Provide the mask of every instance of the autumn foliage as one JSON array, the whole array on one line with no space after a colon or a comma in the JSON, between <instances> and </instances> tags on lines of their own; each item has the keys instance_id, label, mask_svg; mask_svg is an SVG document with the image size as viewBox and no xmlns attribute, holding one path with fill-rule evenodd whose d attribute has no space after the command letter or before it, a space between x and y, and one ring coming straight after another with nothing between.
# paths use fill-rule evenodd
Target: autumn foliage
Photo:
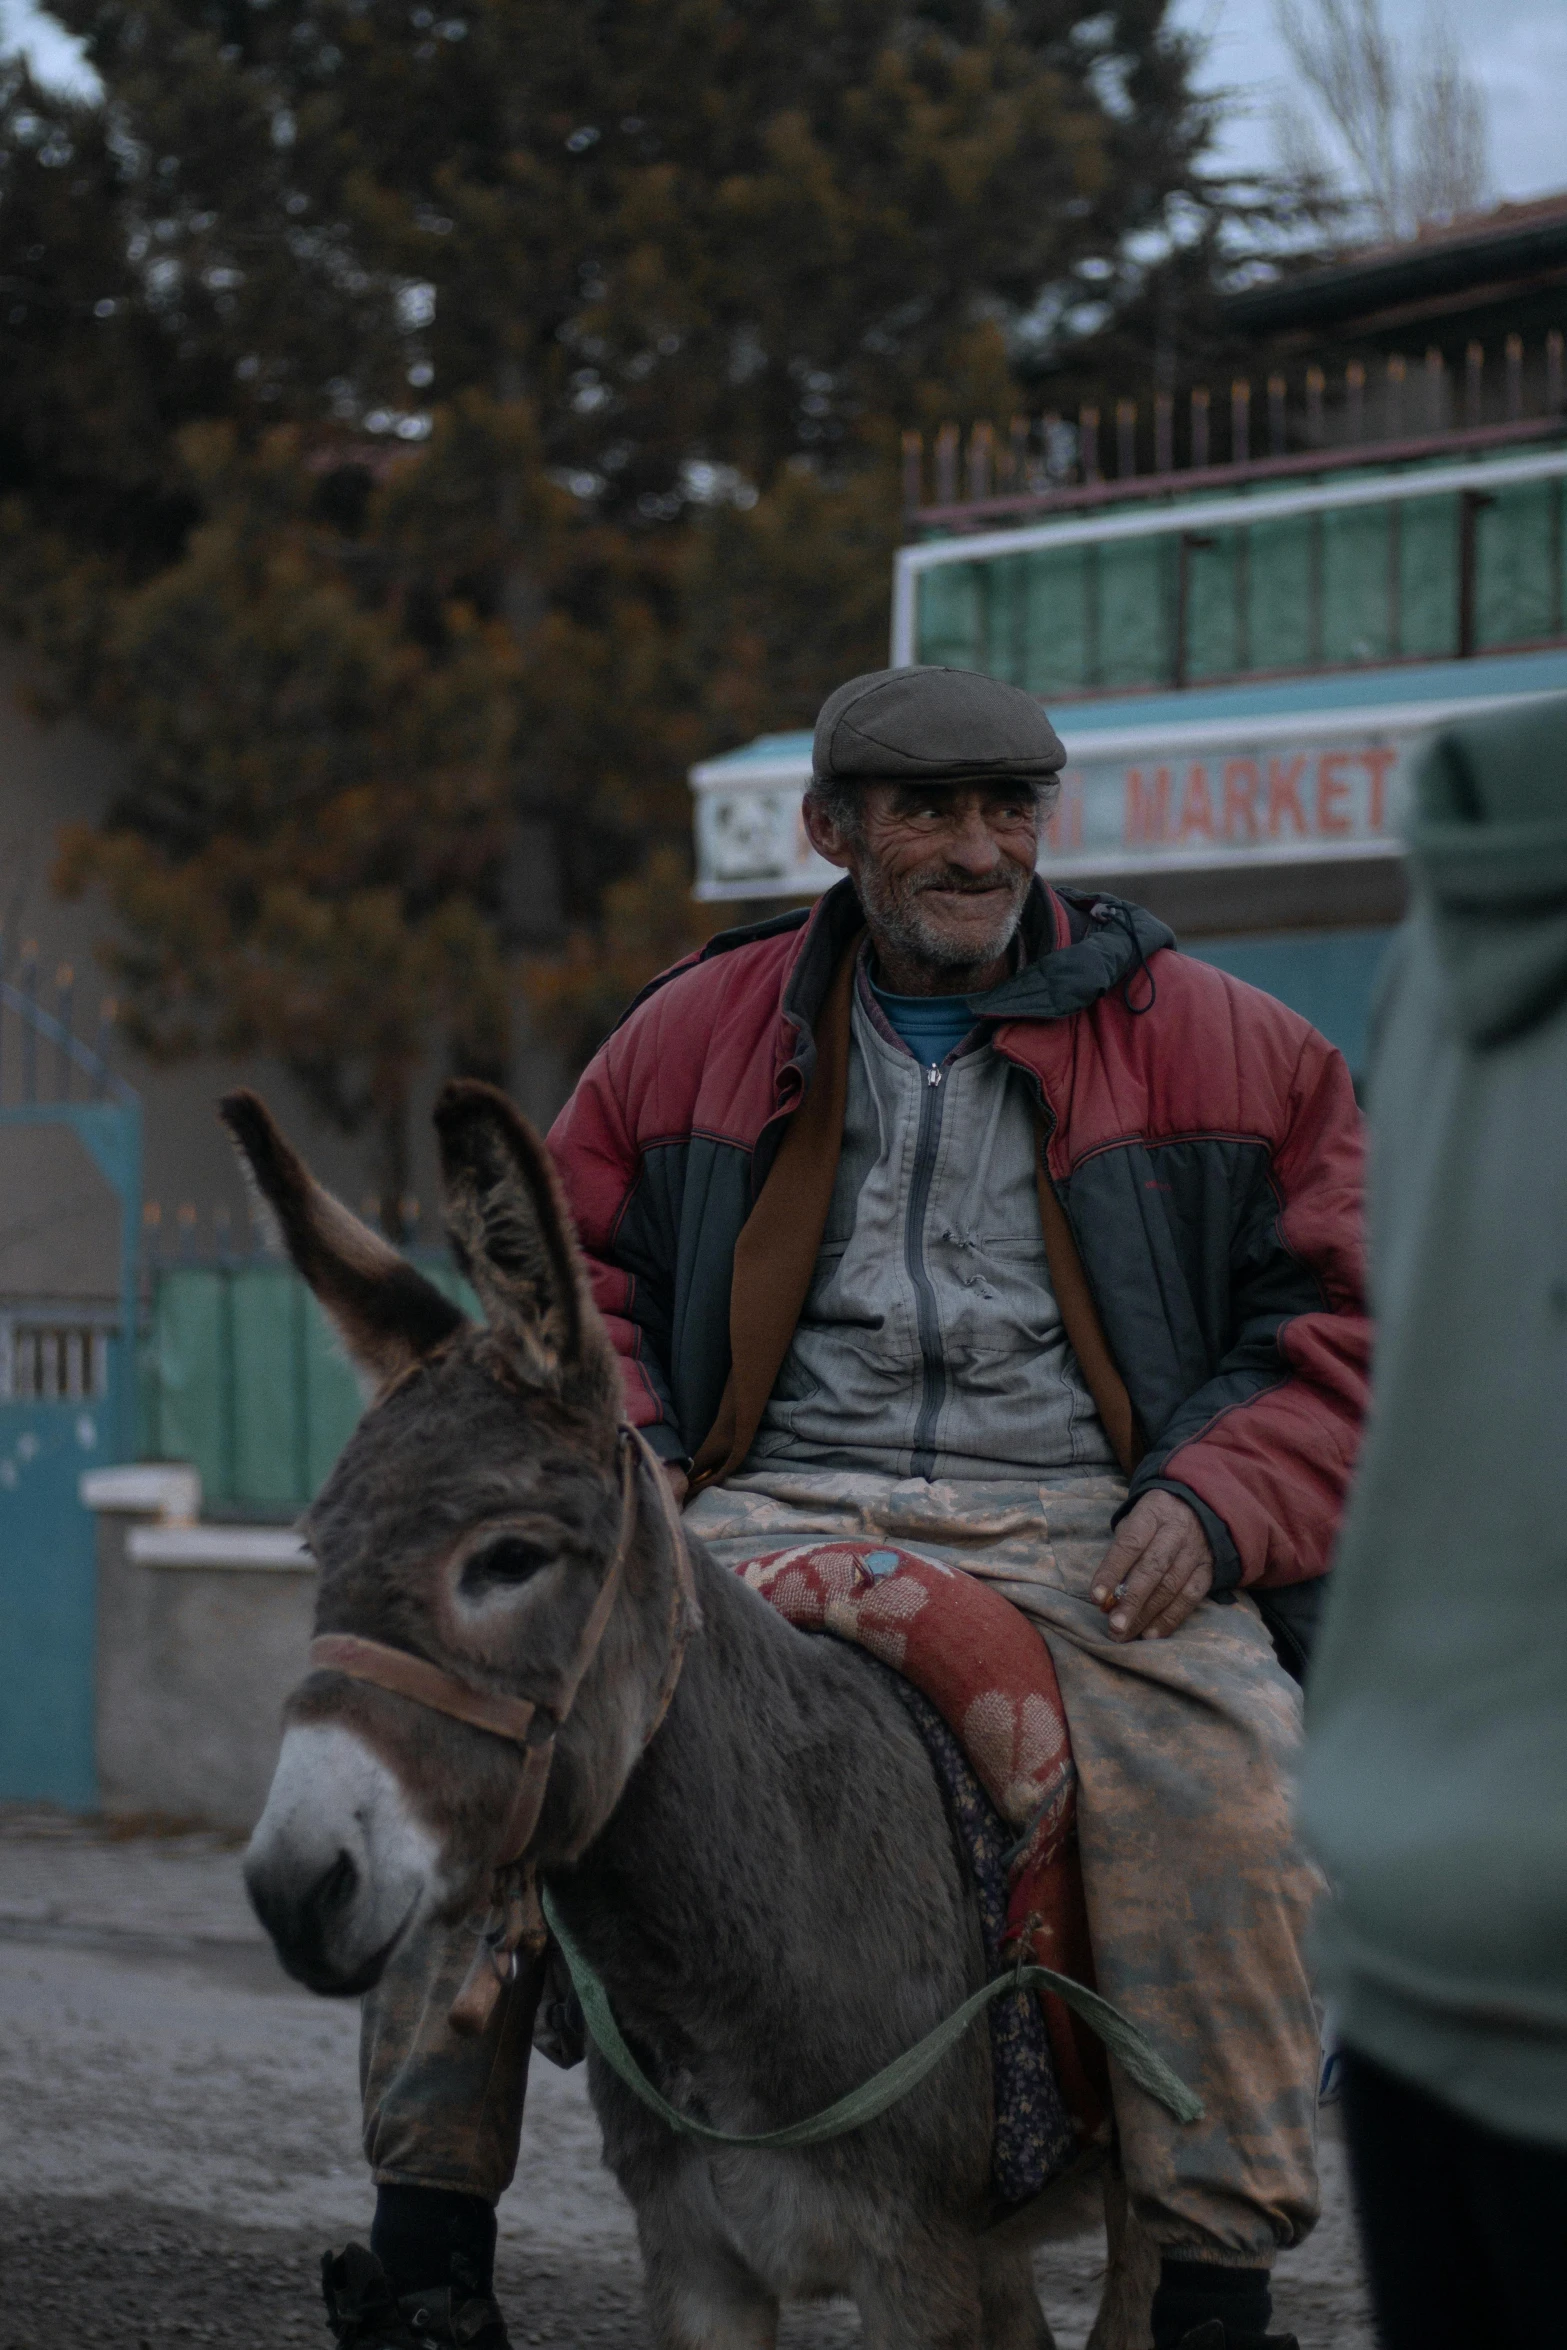
<instances>
[{"instance_id":1,"label":"autumn foliage","mask_svg":"<svg viewBox=\"0 0 1567 2350\"><path fill-rule=\"evenodd\" d=\"M1080 0L783 0L765 9L702 0L453 0L451 13L349 0L56 0L103 83L102 105L48 96L12 66L0 91L0 269L11 359L0 388L0 597L65 703L109 724L130 752L131 782L102 830L70 841L61 878L105 891L118 919L124 1016L151 1051L260 1046L291 1064L327 1117L376 1137L381 1195L395 1220L412 1073L427 1061L502 1074L519 1009L579 1058L650 969L704 933L688 895L686 766L762 728L804 723L838 677L884 658L901 426L1007 412L1038 317L1100 279L1195 175L1206 124L1161 0L1092 9Z\"/></svg>"}]
</instances>

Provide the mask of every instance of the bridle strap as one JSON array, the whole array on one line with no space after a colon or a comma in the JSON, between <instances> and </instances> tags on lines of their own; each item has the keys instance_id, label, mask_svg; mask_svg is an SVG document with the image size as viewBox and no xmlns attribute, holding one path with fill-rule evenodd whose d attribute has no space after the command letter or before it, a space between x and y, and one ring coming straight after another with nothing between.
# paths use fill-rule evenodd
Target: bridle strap
<instances>
[{"instance_id":1,"label":"bridle strap","mask_svg":"<svg viewBox=\"0 0 1567 2350\"><path fill-rule=\"evenodd\" d=\"M498 1848L501 1858L496 1862L497 1873L515 1867L525 1853L539 1822L553 1761L556 1729L551 1721L534 1743L525 1746L522 1776Z\"/></svg>"},{"instance_id":2,"label":"bridle strap","mask_svg":"<svg viewBox=\"0 0 1567 2350\"><path fill-rule=\"evenodd\" d=\"M638 1467L647 1467L672 1545L675 1572L669 1656L644 1745L663 1720L679 1676L695 1601L691 1565L684 1532L656 1456L637 1430L623 1425L619 1434L620 1522L615 1547L555 1706L485 1691L423 1657L355 1634L325 1634L312 1641L309 1656L311 1668L338 1672L504 1739L524 1750L523 1774L501 1843L499 1868L511 1867L521 1858L537 1826L547 1786L556 1733L567 1718L601 1644L623 1586L625 1569L638 1524Z\"/></svg>"},{"instance_id":3,"label":"bridle strap","mask_svg":"<svg viewBox=\"0 0 1567 2350\"><path fill-rule=\"evenodd\" d=\"M625 1563L636 1529L636 1454L625 1430L620 1443L620 1525L615 1549L578 1643L576 1654L555 1707L479 1689L454 1673L414 1653L353 1634L326 1634L313 1639L308 1657L312 1669L331 1670L392 1693L526 1749L531 1760L568 1715L604 1635L623 1580ZM542 1742L536 1724L541 1720L550 1724Z\"/></svg>"},{"instance_id":4,"label":"bridle strap","mask_svg":"<svg viewBox=\"0 0 1567 2350\"><path fill-rule=\"evenodd\" d=\"M451 2009L450 2024L465 2037L484 2031L502 1983L514 1975L519 1944L542 1950L547 1934L537 1903L531 1863L522 1867L543 1810L559 1727L565 1722L606 1632L624 1581L625 1566L638 1528L638 1468L647 1468L673 1547L674 1571L668 1659L642 1745L644 1751L664 1719L678 1682L696 1606L690 1553L676 1505L656 1456L639 1431L624 1423L619 1431L620 1525L613 1554L578 1642L575 1656L554 1707L483 1691L427 1659L357 1635L325 1634L311 1642L310 1665L374 1686L508 1741L524 1752L521 1779L499 1844L492 1882L491 1914L466 1982Z\"/></svg>"},{"instance_id":5,"label":"bridle strap","mask_svg":"<svg viewBox=\"0 0 1567 2350\"><path fill-rule=\"evenodd\" d=\"M637 1467L639 1458L635 1433L624 1425L619 1432L620 1527L613 1556L579 1640L576 1657L569 1672L555 1714L557 1726L565 1721L605 1634L623 1582L626 1563L636 1532L638 1513Z\"/></svg>"},{"instance_id":6,"label":"bridle strap","mask_svg":"<svg viewBox=\"0 0 1567 2350\"><path fill-rule=\"evenodd\" d=\"M538 1709L534 1702L482 1691L422 1657L354 1634L329 1634L313 1639L308 1658L312 1669L333 1671L379 1688L524 1747Z\"/></svg>"}]
</instances>

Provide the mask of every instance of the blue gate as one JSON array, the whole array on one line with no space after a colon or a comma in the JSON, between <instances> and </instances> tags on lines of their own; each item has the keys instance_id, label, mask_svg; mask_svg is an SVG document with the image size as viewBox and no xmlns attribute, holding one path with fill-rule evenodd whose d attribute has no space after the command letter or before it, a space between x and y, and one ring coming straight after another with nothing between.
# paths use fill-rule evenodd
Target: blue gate
<instances>
[{"instance_id":1,"label":"blue gate","mask_svg":"<svg viewBox=\"0 0 1567 2350\"><path fill-rule=\"evenodd\" d=\"M96 1584L94 1522L78 1497L82 1472L134 1458L142 1117L137 1097L71 1029L68 999L52 1014L30 989L0 980L0 1799L49 1801L80 1809L95 1803L94 1722ZM81 1248L97 1253L105 1272L86 1283L41 1281L37 1269L62 1262L79 1271Z\"/></svg>"}]
</instances>

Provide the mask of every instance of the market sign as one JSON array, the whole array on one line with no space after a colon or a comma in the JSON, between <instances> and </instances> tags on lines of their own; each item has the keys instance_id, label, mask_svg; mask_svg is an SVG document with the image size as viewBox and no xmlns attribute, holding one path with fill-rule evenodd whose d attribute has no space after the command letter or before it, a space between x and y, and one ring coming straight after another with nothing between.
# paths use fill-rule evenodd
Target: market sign
<instances>
[{"instance_id":1,"label":"market sign","mask_svg":"<svg viewBox=\"0 0 1567 2350\"><path fill-rule=\"evenodd\" d=\"M1374 737L1334 747L1296 743L1275 751L1261 745L1182 756L1100 757L1074 762L1063 774L1060 798L1047 826L1047 858L1056 869L1078 861L1103 871L1118 863L1141 866L1178 859L1211 864L1239 862L1258 851L1284 857L1386 848L1401 799L1401 747Z\"/></svg>"},{"instance_id":2,"label":"market sign","mask_svg":"<svg viewBox=\"0 0 1567 2350\"><path fill-rule=\"evenodd\" d=\"M1156 868L1219 869L1256 863L1396 856L1411 757L1441 711L1404 707L1386 711L1338 712L1153 728L1082 729L1074 739L1069 709L1057 720L1071 756L1045 834L1040 866L1055 878L1112 877ZM809 737L776 738L693 770L699 898L716 901L819 893L836 876L810 847L801 818L801 798L809 773Z\"/></svg>"}]
</instances>

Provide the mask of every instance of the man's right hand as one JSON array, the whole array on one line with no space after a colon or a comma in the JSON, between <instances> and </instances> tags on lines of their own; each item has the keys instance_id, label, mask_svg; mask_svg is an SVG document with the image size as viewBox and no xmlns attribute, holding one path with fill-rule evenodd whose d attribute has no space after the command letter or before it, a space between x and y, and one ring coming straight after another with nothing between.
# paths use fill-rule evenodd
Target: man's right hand
<instances>
[{"instance_id":1,"label":"man's right hand","mask_svg":"<svg viewBox=\"0 0 1567 2350\"><path fill-rule=\"evenodd\" d=\"M687 1470L675 1463L663 1463L663 1472L678 1507L683 1507L689 1487L689 1476Z\"/></svg>"}]
</instances>

